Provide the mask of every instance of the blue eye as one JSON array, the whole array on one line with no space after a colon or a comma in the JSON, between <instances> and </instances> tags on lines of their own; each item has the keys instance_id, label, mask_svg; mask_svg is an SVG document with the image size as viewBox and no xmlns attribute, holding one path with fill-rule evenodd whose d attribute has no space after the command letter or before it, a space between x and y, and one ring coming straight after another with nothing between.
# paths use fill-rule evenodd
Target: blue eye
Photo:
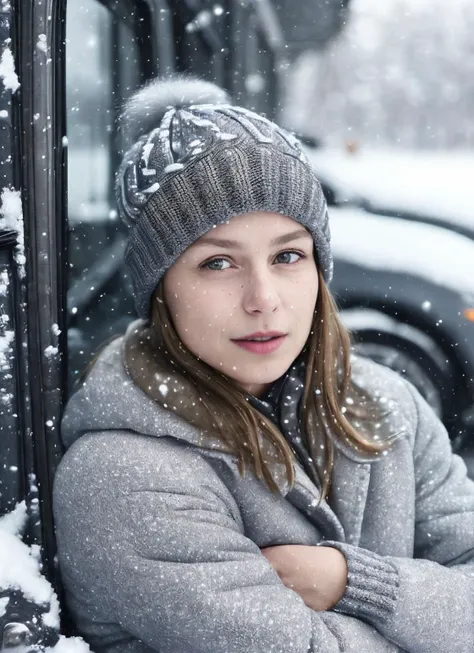
<instances>
[{"instance_id":1,"label":"blue eye","mask_svg":"<svg viewBox=\"0 0 474 653\"><path fill-rule=\"evenodd\" d=\"M226 263L230 262L225 258L214 258L209 261L206 262L208 263L203 263L200 267L200 268L205 270L209 270L212 272L221 272L217 268L213 268L209 267L213 263L217 263L217 261L226 261Z\"/></svg>"},{"instance_id":2,"label":"blue eye","mask_svg":"<svg viewBox=\"0 0 474 653\"><path fill-rule=\"evenodd\" d=\"M296 256L299 256L299 260L307 257L305 255L300 253L301 252L296 252L291 249L289 249L284 252L279 252L281 253L277 254L277 259L279 256L283 256L283 254L296 254ZM295 263L298 263L298 261L295 261Z\"/></svg>"},{"instance_id":3,"label":"blue eye","mask_svg":"<svg viewBox=\"0 0 474 653\"><path fill-rule=\"evenodd\" d=\"M219 261L226 261L227 263L231 262L221 256L220 256L207 261L198 267L202 268L200 269L208 270L211 272L219 272L224 268L212 268L208 266ZM283 252L278 253L275 258L277 258L286 254L295 254L299 257L298 261L294 261L289 263L291 265L297 264L300 259L306 258L306 255L301 253L302 252L297 252L291 249L288 249Z\"/></svg>"}]
</instances>

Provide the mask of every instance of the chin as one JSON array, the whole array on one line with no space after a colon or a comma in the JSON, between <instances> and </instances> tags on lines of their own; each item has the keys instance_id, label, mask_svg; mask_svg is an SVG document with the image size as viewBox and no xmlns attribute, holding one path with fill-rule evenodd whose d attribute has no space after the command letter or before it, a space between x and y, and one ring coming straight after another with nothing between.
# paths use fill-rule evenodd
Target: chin
<instances>
[{"instance_id":1,"label":"chin","mask_svg":"<svg viewBox=\"0 0 474 653\"><path fill-rule=\"evenodd\" d=\"M241 370L235 371L231 368L226 374L243 386L249 386L267 384L271 384L282 376L290 366L294 359L286 361L276 361L272 362L261 360L263 361L253 365L245 365L246 369L243 374ZM238 361L234 364L238 369L239 363Z\"/></svg>"}]
</instances>

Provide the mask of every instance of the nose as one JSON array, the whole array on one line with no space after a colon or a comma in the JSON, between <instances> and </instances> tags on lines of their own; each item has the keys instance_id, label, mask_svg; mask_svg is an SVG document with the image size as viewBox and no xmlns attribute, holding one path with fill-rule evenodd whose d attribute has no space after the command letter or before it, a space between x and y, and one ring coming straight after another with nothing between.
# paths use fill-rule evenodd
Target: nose
<instances>
[{"instance_id":1,"label":"nose","mask_svg":"<svg viewBox=\"0 0 474 653\"><path fill-rule=\"evenodd\" d=\"M246 281L243 293L243 305L246 312L250 314L270 314L278 310L280 303L280 298L276 279L272 278L270 272L260 271L253 271Z\"/></svg>"}]
</instances>

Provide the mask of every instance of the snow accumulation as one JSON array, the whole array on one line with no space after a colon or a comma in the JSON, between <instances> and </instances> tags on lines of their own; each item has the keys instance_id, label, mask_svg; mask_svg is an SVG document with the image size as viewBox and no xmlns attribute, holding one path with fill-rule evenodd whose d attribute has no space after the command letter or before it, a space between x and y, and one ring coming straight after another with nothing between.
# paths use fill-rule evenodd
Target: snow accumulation
<instances>
[{"instance_id":1,"label":"snow accumulation","mask_svg":"<svg viewBox=\"0 0 474 653\"><path fill-rule=\"evenodd\" d=\"M39 34L37 43L36 45L37 49L45 53L47 53L48 47L47 40L47 36L44 34Z\"/></svg>"},{"instance_id":2,"label":"snow accumulation","mask_svg":"<svg viewBox=\"0 0 474 653\"><path fill-rule=\"evenodd\" d=\"M15 70L15 65L13 55L10 48L6 47L3 51L0 61L0 76L3 80L4 87L8 90L11 90L14 94L20 86L19 80Z\"/></svg>"},{"instance_id":3,"label":"snow accumulation","mask_svg":"<svg viewBox=\"0 0 474 653\"><path fill-rule=\"evenodd\" d=\"M45 649L45 653L90 653L90 648L84 641L84 640L78 637L72 637L68 638L64 636L60 636L59 640L54 647L48 647Z\"/></svg>"},{"instance_id":4,"label":"snow accumulation","mask_svg":"<svg viewBox=\"0 0 474 653\"><path fill-rule=\"evenodd\" d=\"M12 344L14 340L14 331L10 330L5 330L0 336L0 371L6 371L10 369L10 355L13 351Z\"/></svg>"},{"instance_id":5,"label":"snow accumulation","mask_svg":"<svg viewBox=\"0 0 474 653\"><path fill-rule=\"evenodd\" d=\"M4 314L0 316L0 371L4 379L11 378L11 369L13 354L14 353L13 346L15 335L9 323L9 315ZM10 282L9 275L5 269L0 272L0 296L6 296ZM6 388L0 388L0 406L10 405L13 395L8 392ZM1 605L0 610L1 613Z\"/></svg>"},{"instance_id":6,"label":"snow accumulation","mask_svg":"<svg viewBox=\"0 0 474 653\"><path fill-rule=\"evenodd\" d=\"M425 151L362 147L360 151L352 154L341 148L304 149L320 180L327 182L337 193L345 198L360 197L371 202L376 207L398 211L406 211L471 229L474 236L474 187L472 183L474 176L474 151Z\"/></svg>"},{"instance_id":7,"label":"snow accumulation","mask_svg":"<svg viewBox=\"0 0 474 653\"><path fill-rule=\"evenodd\" d=\"M5 187L1 193L0 199L1 203L0 212L0 229L8 230L9 229L17 232L17 245L15 254L15 258L18 268L20 278L25 277L25 266L26 260L24 248L24 233L21 195L20 191Z\"/></svg>"},{"instance_id":8,"label":"snow accumulation","mask_svg":"<svg viewBox=\"0 0 474 653\"><path fill-rule=\"evenodd\" d=\"M20 538L26 524L27 515L25 502L20 502L13 511L0 518L0 587L2 591L9 590L20 590L26 598L38 605L49 605L49 611L44 613L41 618L45 627L59 629L59 603L56 595L51 585L41 573L38 547L34 546L28 547ZM49 653L88 653L91 649L80 637L68 638L61 636L56 645L45 650ZM7 609L9 598L5 597L0 600L0 616L4 615Z\"/></svg>"},{"instance_id":9,"label":"snow accumulation","mask_svg":"<svg viewBox=\"0 0 474 653\"><path fill-rule=\"evenodd\" d=\"M44 351L44 353L45 357L49 359L58 354L58 347L56 347L52 345L49 345Z\"/></svg>"},{"instance_id":10,"label":"snow accumulation","mask_svg":"<svg viewBox=\"0 0 474 653\"><path fill-rule=\"evenodd\" d=\"M4 597L0 599L0 617L2 617L4 616L6 612L6 608L9 601L9 597Z\"/></svg>"},{"instance_id":11,"label":"snow accumulation","mask_svg":"<svg viewBox=\"0 0 474 653\"><path fill-rule=\"evenodd\" d=\"M380 270L384 269L402 273L412 274L436 284L470 295L474 294L474 242L470 239L445 229L426 224L371 214L356 208L330 207L332 249L335 257L367 267Z\"/></svg>"},{"instance_id":12,"label":"snow accumulation","mask_svg":"<svg viewBox=\"0 0 474 653\"><path fill-rule=\"evenodd\" d=\"M53 628L59 628L59 604L56 596L51 586L41 573L37 550L24 544L19 537L26 523L26 509L25 502L22 502L10 513L0 519L0 586L3 590L9 588L21 591L26 598L39 605L49 604L50 608L42 617L45 626Z\"/></svg>"}]
</instances>

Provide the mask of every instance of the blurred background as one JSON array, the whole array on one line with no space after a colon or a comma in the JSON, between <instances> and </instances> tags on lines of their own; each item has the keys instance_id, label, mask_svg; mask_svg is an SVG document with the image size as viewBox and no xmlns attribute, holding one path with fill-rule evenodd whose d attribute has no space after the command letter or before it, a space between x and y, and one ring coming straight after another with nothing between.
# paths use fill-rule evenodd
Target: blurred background
<instances>
[{"instance_id":1,"label":"blurred background","mask_svg":"<svg viewBox=\"0 0 474 653\"><path fill-rule=\"evenodd\" d=\"M345 139L356 140L368 145L427 150L470 149L474 146L474 124L472 111L474 104L474 2L465 0L351 0L340 31L332 40L321 44L306 42L309 50L300 52L288 76L288 94L285 110L295 127L315 137L323 136L329 144L338 145Z\"/></svg>"}]
</instances>

